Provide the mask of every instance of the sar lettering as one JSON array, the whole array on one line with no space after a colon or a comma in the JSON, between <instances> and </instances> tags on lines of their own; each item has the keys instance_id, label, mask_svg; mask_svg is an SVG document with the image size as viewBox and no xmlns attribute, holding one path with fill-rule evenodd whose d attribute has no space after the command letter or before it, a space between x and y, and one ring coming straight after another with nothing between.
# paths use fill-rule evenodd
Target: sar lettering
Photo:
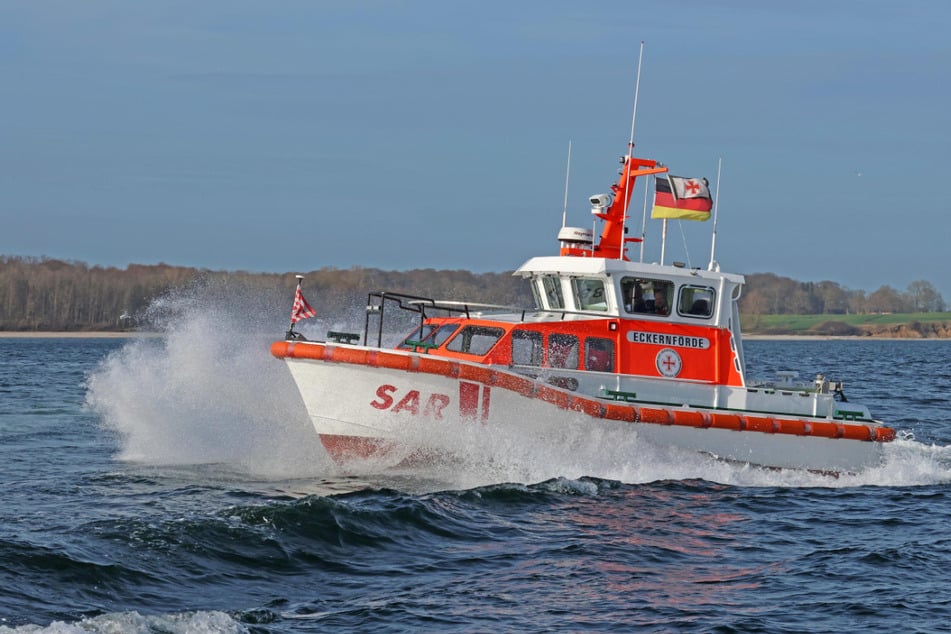
<instances>
[{"instance_id":1,"label":"sar lettering","mask_svg":"<svg viewBox=\"0 0 951 634\"><path fill-rule=\"evenodd\" d=\"M422 416L438 420L443 419L443 411L451 402L449 395L438 393L432 393L424 396L419 390L410 390L400 396L398 387L384 383L378 387L375 394L376 398L368 404L376 409L396 413L406 413L416 416Z\"/></svg>"}]
</instances>

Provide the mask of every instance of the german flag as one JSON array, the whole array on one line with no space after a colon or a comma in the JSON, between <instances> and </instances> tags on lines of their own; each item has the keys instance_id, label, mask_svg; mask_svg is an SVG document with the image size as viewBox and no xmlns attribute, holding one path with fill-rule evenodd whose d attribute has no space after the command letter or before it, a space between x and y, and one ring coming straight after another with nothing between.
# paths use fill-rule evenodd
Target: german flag
<instances>
[{"instance_id":1,"label":"german flag","mask_svg":"<svg viewBox=\"0 0 951 634\"><path fill-rule=\"evenodd\" d=\"M667 218L703 221L710 219L712 207L712 200L707 179L685 178L670 175L666 178L662 177L655 178L655 199L650 218Z\"/></svg>"}]
</instances>

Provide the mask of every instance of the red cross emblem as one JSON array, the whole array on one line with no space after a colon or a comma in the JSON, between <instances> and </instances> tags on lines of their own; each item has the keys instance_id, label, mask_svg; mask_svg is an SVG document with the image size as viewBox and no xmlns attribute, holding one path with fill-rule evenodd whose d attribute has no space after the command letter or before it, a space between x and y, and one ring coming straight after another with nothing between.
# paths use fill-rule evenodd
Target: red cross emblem
<instances>
[{"instance_id":1,"label":"red cross emblem","mask_svg":"<svg viewBox=\"0 0 951 634\"><path fill-rule=\"evenodd\" d=\"M655 359L655 365L659 373L663 376L670 378L676 377L680 374L682 367L682 360L677 351L671 348L665 348L658 352Z\"/></svg>"}]
</instances>

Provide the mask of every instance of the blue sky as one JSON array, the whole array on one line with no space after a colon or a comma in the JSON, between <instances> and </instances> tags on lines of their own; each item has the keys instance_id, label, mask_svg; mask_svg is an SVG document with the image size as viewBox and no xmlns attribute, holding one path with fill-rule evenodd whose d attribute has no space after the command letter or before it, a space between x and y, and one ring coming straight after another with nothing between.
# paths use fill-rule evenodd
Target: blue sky
<instances>
[{"instance_id":1,"label":"blue sky","mask_svg":"<svg viewBox=\"0 0 951 634\"><path fill-rule=\"evenodd\" d=\"M723 158L717 257L725 271L772 272L806 281L832 280L852 289L874 290L885 283L903 290L911 280L930 280L951 302L951 215L945 189L951 143L951 4L943 0L758 2L754 0L638 2L402 2L242 1L170 2L4 0L0 5L0 254L53 257L107 266L160 262L219 270L290 272L329 267L512 269L532 255L555 254L562 213L567 147L572 142L568 224L591 226L587 196L608 190L628 142L639 44L646 41L635 136L636 154L665 162L675 174L715 179L717 160ZM705 266L709 258L711 223L672 223L666 257ZM659 259L660 223L649 223L646 260ZM633 207L639 215L644 195L639 185Z\"/></svg>"}]
</instances>

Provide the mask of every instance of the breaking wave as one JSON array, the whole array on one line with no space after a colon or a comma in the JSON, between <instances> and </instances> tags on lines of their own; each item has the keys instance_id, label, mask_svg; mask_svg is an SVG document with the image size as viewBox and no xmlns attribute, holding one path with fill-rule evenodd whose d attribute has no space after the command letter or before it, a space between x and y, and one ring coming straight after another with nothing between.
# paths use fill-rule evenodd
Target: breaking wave
<instances>
[{"instance_id":1,"label":"breaking wave","mask_svg":"<svg viewBox=\"0 0 951 634\"><path fill-rule=\"evenodd\" d=\"M330 461L316 437L287 369L269 354L269 344L280 336L284 317L269 303L262 303L260 291L218 283L200 284L156 300L149 312L156 335L136 338L108 357L88 378L87 403L120 438L119 459L133 463L167 465L220 463L259 476L292 478L356 476L358 481L388 483L387 478L399 478L404 485L434 489L464 489L500 482L534 483L560 477L575 479L588 476L627 483L696 479L745 486L832 487L872 485L916 485L951 481L951 447L919 443L907 435L886 447L884 465L859 474L836 477L796 471L764 469L722 462L711 457L651 445L630 431L580 424L570 429L527 431L522 424L532 412L510 412L510 424L491 429L421 425L412 441L438 447L440 456L410 465L374 460L348 466L345 475ZM315 338L340 325L330 320L311 320L301 330Z\"/></svg>"},{"instance_id":2,"label":"breaking wave","mask_svg":"<svg viewBox=\"0 0 951 634\"><path fill-rule=\"evenodd\" d=\"M212 611L200 611L163 615L144 615L134 612L128 612L107 614L84 619L74 622L55 621L47 626L41 626L32 624L13 627L0 626L0 634L117 634L196 634L201 633L238 634L253 631L224 612Z\"/></svg>"}]
</instances>

